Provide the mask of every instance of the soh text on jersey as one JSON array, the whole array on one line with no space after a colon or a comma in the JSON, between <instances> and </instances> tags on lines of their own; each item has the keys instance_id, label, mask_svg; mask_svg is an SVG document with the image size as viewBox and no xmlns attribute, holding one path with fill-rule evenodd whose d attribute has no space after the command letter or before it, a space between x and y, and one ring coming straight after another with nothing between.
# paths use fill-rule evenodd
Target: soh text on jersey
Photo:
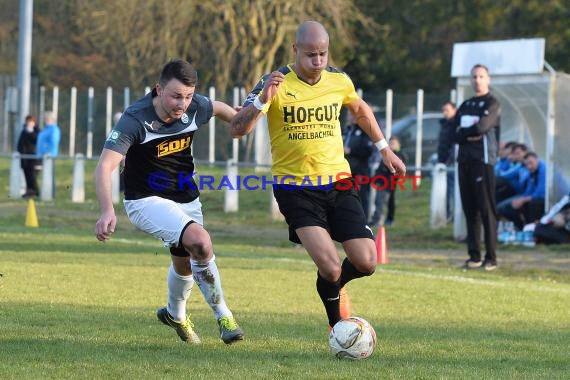
<instances>
[{"instance_id":1,"label":"soh text on jersey","mask_svg":"<svg viewBox=\"0 0 570 380\"><path fill-rule=\"evenodd\" d=\"M168 140L161 143L156 147L158 151L156 156L161 157L174 153L179 152L189 147L191 143L191 138L189 135L188 137L175 140Z\"/></svg>"}]
</instances>

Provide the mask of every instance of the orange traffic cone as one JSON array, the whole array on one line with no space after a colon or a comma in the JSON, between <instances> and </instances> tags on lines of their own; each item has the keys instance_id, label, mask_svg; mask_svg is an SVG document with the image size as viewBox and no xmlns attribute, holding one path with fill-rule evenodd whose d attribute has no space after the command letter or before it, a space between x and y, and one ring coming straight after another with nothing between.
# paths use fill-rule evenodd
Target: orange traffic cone
<instances>
[{"instance_id":1,"label":"orange traffic cone","mask_svg":"<svg viewBox=\"0 0 570 380\"><path fill-rule=\"evenodd\" d=\"M25 224L26 227L39 227L38 219L36 211L35 203L33 199L29 199L28 202Z\"/></svg>"},{"instance_id":2,"label":"orange traffic cone","mask_svg":"<svg viewBox=\"0 0 570 380\"><path fill-rule=\"evenodd\" d=\"M377 264L388 264L388 256L386 240L385 233L385 227L380 225L376 238L376 242Z\"/></svg>"}]
</instances>

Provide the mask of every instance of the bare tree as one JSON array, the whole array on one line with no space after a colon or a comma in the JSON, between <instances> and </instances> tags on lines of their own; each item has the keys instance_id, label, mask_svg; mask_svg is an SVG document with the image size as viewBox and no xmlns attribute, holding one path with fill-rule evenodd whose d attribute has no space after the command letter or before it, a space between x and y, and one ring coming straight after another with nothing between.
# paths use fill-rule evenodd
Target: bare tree
<instances>
[{"instance_id":1,"label":"bare tree","mask_svg":"<svg viewBox=\"0 0 570 380\"><path fill-rule=\"evenodd\" d=\"M188 25L197 16L191 13L191 8L183 1L171 1L167 3L156 0L143 1L133 0L100 0L96 1L80 0L76 2L78 8L76 23L83 38L91 43L95 49L102 52L110 61L118 63L118 66L127 72L119 75L127 75L130 86L137 87L153 85L157 78L157 72L165 61L179 55L179 44L183 37Z\"/></svg>"},{"instance_id":2,"label":"bare tree","mask_svg":"<svg viewBox=\"0 0 570 380\"><path fill-rule=\"evenodd\" d=\"M230 0L205 2L196 5L196 12L205 16L188 26L200 36L199 41L188 39L188 51L192 45L200 53L197 59L201 66L208 68L211 77L205 76L206 80L218 88L224 89L231 85L243 85L247 88L251 88L263 74L290 61L291 46L294 41L294 33L299 23L306 20L312 19L322 22L328 28L331 35L331 42L332 57L339 58L337 63L342 64L342 57L346 56L344 51L354 49L353 28L363 26L373 31L375 24L372 20L361 14L351 1L333 0L325 2L317 0L307 0L302 2L287 0L268 1L264 0L252 0L246 1Z\"/></svg>"},{"instance_id":3,"label":"bare tree","mask_svg":"<svg viewBox=\"0 0 570 380\"><path fill-rule=\"evenodd\" d=\"M243 85L249 88L265 73L277 66L288 63L295 30L299 23L308 19L318 20L327 26L334 40L332 47L333 53L354 48L351 30L357 25L349 20L357 20L368 27L375 24L361 14L351 1L335 0L328 1L308 0L301 2L289 0L255 0L173 1L166 3L156 0L124 0L117 2L113 0L78 0L76 24L82 38L124 70L131 86L147 85L156 79L156 72L165 61L176 56L192 59L199 69L201 81L205 84L214 85L221 93L233 85ZM335 57L342 57L346 54L340 53Z\"/></svg>"}]
</instances>

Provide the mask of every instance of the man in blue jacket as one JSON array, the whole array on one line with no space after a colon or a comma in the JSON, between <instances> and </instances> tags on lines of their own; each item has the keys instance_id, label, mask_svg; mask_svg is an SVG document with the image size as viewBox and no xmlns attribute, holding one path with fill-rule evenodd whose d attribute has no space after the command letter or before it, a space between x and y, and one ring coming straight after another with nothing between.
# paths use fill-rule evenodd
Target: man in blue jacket
<instances>
[{"instance_id":1,"label":"man in blue jacket","mask_svg":"<svg viewBox=\"0 0 570 380\"><path fill-rule=\"evenodd\" d=\"M45 126L39 133L37 139L36 153L39 158L42 159L48 154L53 160L58 156L61 137L61 131L59 127L56 123L56 114L52 111L45 111L44 118ZM52 197L55 197L55 164L52 170Z\"/></svg>"},{"instance_id":2,"label":"man in blue jacket","mask_svg":"<svg viewBox=\"0 0 570 380\"><path fill-rule=\"evenodd\" d=\"M526 145L522 143L514 143L511 147L508 155L508 159L511 163L508 168L501 170L495 167L496 181L496 202L497 204L508 198L521 194L524 190L524 183L529 174L527 169L524 165L524 156L528 153L528 149Z\"/></svg>"},{"instance_id":3,"label":"man in blue jacket","mask_svg":"<svg viewBox=\"0 0 570 380\"><path fill-rule=\"evenodd\" d=\"M56 123L55 113L51 111L46 111L44 117L45 125L38 135L37 142L36 152L38 156L42 158L48 154L53 158L57 157L59 152L59 147L61 136L61 132L59 127Z\"/></svg>"},{"instance_id":4,"label":"man in blue jacket","mask_svg":"<svg viewBox=\"0 0 570 380\"><path fill-rule=\"evenodd\" d=\"M544 161L539 159L535 152L528 152L524 158L524 164L528 171L529 175L525 178L524 185L524 191L519 195L507 199L501 202L497 206L497 211L503 217L513 222L518 230L522 230L525 224L531 223L539 219L544 213L544 206L546 186L546 165Z\"/></svg>"}]
</instances>

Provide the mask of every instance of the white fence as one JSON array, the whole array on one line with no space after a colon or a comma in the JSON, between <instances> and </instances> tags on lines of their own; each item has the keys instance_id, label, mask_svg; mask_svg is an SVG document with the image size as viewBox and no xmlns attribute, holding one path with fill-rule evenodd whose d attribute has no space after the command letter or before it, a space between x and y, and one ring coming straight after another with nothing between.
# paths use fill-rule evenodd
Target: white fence
<instances>
[{"instance_id":1,"label":"white fence","mask_svg":"<svg viewBox=\"0 0 570 380\"><path fill-rule=\"evenodd\" d=\"M48 110L53 110L57 117L57 122L62 132L60 154L73 158L76 153L83 153L87 159L98 155L113 125L113 118L116 113L121 112L136 99L152 90L147 86L143 91L133 91L129 88L115 89L108 87L104 89L96 89L92 87L82 90L76 88L62 89L55 87L48 89L42 86L32 92L33 96L30 103L30 109L42 128L44 113ZM207 126L203 126L197 133L200 144L192 148L194 157L211 163L231 159L241 162L260 162L267 163L270 158L267 135L267 131L257 128L254 135L245 137L240 140L232 140L223 127L224 123L213 118ZM434 94L425 96L425 106L423 90L419 90L414 94L399 94L395 98L392 89L383 92L363 94L364 99L375 106L385 124L385 134L389 137L391 133L392 118L412 114L422 114L422 109L439 111L441 104L449 98L449 94ZM22 126L17 124L17 91L15 87L8 86L0 89L3 100L0 104L2 114L1 127L2 144L0 150L1 154L9 154L13 151ZM215 87L210 87L205 94L211 98L221 100L233 106L241 105L246 95L244 87L234 87L228 94L217 94ZM421 135L421 126L417 133Z\"/></svg>"},{"instance_id":2,"label":"white fence","mask_svg":"<svg viewBox=\"0 0 570 380\"><path fill-rule=\"evenodd\" d=\"M118 91L110 87L98 92L92 87L80 94L75 86L65 92L54 86L49 92L45 87L40 87L38 99L38 121L41 127L44 112L51 109L55 112L62 132L61 155L60 159L74 159L71 200L78 203L85 202L84 180L85 176L84 162L89 159L96 159L113 125L113 116L124 109L131 103L131 98L137 98L143 94L133 96L129 87ZM265 118L260 119L254 133L239 140L233 138L219 127L216 134L216 119L212 118L202 129L208 129L208 135L201 135L197 131L197 139L192 148L193 154L197 161L204 161L213 165L226 165L229 178L236 179L238 166L245 165L270 166L271 160L269 138ZM399 113L394 112L394 92L388 89L383 95L365 99L384 112L385 132L386 137L391 136L392 116ZM5 92L3 133L5 137L4 154L10 154L5 142L12 131L12 139L19 134L21 126L14 127L10 122L15 112L13 100L15 88L9 88ZM45 201L54 199L53 188L53 160L45 156L40 198ZM423 126L421 121L424 107L424 93L420 88L414 96L402 95L411 101L399 101L417 114L417 136L421 137ZM21 197L22 179L19 170L20 154L13 153L10 180L10 197ZM226 189L224 208L227 213L239 210L239 191ZM234 87L227 103L236 106L241 105L246 94L243 88ZM409 170L419 171L422 165L420 161L422 147L421 138L416 145L415 165L409 165ZM113 184L113 200L116 204L120 200L119 189L119 174L115 172ZM439 94L431 104L437 104L437 109L449 96ZM272 199L270 208L273 217L281 217ZM217 96L215 88L210 87L207 96L214 100ZM151 90L148 86L144 91L145 95ZM384 101L384 105L378 106L379 100Z\"/></svg>"},{"instance_id":3,"label":"white fence","mask_svg":"<svg viewBox=\"0 0 570 380\"><path fill-rule=\"evenodd\" d=\"M224 212L235 212L239 211L239 192L241 187L240 178L238 174L238 163L233 160L228 160L225 165L226 169L225 177L228 182L228 186L223 186L224 192ZM23 155L16 152L11 155L10 173L9 196L14 199L21 198L26 191L24 178L21 166L21 159L32 158L36 156L28 155ZM74 160L72 178L72 185L70 195L72 203L85 203L85 166L86 158L83 154L79 153L74 156ZM54 160L51 156L47 155L42 158L41 183L39 198L43 201L53 201L55 197L54 191L55 187L54 164ZM120 191L120 177L119 168L112 173L112 200L115 205L121 201ZM263 190L269 190L269 200L270 212L273 219L281 219L282 217L273 198L271 186L267 187L264 186ZM218 161L214 165L221 165Z\"/></svg>"}]
</instances>

